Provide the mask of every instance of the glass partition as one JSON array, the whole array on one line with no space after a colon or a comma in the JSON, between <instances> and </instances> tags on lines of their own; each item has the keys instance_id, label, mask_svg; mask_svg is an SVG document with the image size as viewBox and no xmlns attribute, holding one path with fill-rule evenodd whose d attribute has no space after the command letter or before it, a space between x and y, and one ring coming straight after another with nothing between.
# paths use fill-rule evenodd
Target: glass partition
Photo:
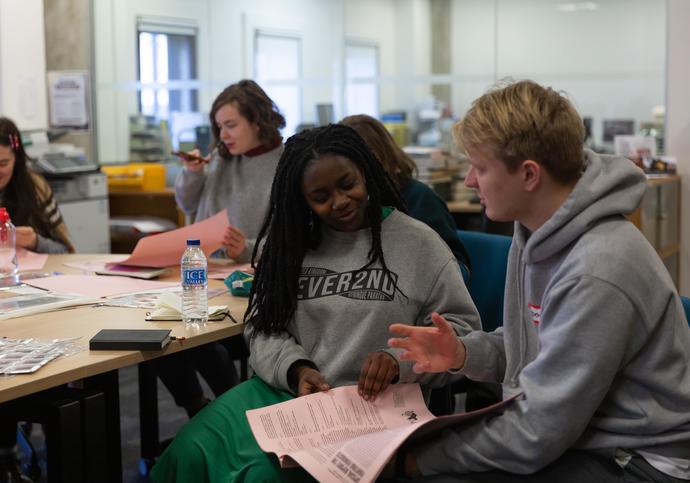
<instances>
[{"instance_id":1,"label":"glass partition","mask_svg":"<svg viewBox=\"0 0 690 483\"><path fill-rule=\"evenodd\" d=\"M636 132L663 132L666 11L666 0L603 0L586 2L549 0L280 0L194 0L171 2L156 0L100 0L94 3L96 101L99 161L106 162L130 161L132 136L142 113L153 116L144 122L160 126L172 149L189 147L204 130L212 100L224 87L245 77L254 78L268 91L289 120L284 137L302 128L339 119L358 110L375 115L391 125L401 143L433 147L450 145L450 128L477 97L502 78L529 78L567 92L587 122L591 145L610 150L611 126ZM166 52L168 78L158 77L138 61L142 55L152 56ZM166 35L167 47L155 43L156 35ZM183 58L188 65L169 65ZM170 39L177 41L172 56Z\"/></svg>"}]
</instances>

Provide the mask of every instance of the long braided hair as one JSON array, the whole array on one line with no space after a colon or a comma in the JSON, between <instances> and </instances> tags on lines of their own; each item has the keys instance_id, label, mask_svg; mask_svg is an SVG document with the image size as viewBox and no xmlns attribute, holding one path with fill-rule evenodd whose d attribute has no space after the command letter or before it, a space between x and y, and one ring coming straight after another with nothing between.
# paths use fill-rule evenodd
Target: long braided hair
<instances>
[{"instance_id":1,"label":"long braided hair","mask_svg":"<svg viewBox=\"0 0 690 483\"><path fill-rule=\"evenodd\" d=\"M371 232L371 247L368 254L368 261L360 270L379 262L383 270L389 275L381 244L382 207L387 205L406 213L406 209L393 182L385 172L364 141L354 129L344 125L333 124L326 126L304 131L289 138L279 161L271 191L270 206L257 240L252 256L252 265L257 260L258 250L261 240L265 241L260 259L257 265L248 307L244 320L254 326L258 332L270 334L284 331L297 309L298 280L306 250L318 247L321 241L322 222L311 211L302 193L302 179L306 167L325 155L341 155L354 163L363 175L369 197L367 211Z\"/></svg>"}]
</instances>

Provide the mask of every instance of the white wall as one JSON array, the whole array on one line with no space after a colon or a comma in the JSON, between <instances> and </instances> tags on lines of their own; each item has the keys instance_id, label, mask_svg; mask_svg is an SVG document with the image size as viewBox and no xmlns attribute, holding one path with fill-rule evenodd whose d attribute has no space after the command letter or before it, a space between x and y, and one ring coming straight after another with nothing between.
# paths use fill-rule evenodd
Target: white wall
<instances>
[{"instance_id":1,"label":"white wall","mask_svg":"<svg viewBox=\"0 0 690 483\"><path fill-rule=\"evenodd\" d=\"M198 28L197 45L197 68L199 79L210 79L209 66L210 53L209 30L209 6L207 0L98 0L93 3L94 15L96 98L96 112L98 123L98 154L100 163L123 161L128 160L129 154L128 123L129 115L138 113L136 84L137 77L138 59L137 50L137 17L142 16L164 18L195 23ZM200 92L200 105L208 105L209 101L207 92Z\"/></svg>"},{"instance_id":2,"label":"white wall","mask_svg":"<svg viewBox=\"0 0 690 483\"><path fill-rule=\"evenodd\" d=\"M459 82L453 90L455 111L459 116L466 111L472 100L480 95L494 82L504 77L529 78L567 92L583 116L592 116L594 121L593 132L595 139L600 140L603 118L635 118L638 122L651 120L651 109L664 102L666 0L599 0L599 10L565 13L556 8L561 2L550 0L532 0L487 2L483 0L454 0L453 5L453 72Z\"/></svg>"},{"instance_id":3,"label":"white wall","mask_svg":"<svg viewBox=\"0 0 690 483\"><path fill-rule=\"evenodd\" d=\"M342 0L295 0L288 2L277 0L211 0L211 34L214 57L212 79L218 86L224 86L243 77L253 77L254 67L253 63L254 35L256 30L279 34L283 33L301 38L302 61L301 70L303 90L302 105L303 122L315 121L315 104L320 103L334 102L334 92L341 76L343 25Z\"/></svg>"},{"instance_id":4,"label":"white wall","mask_svg":"<svg viewBox=\"0 0 690 483\"><path fill-rule=\"evenodd\" d=\"M681 226L680 293L690 297L690 221L690 186L690 58L687 53L690 42L690 3L686 0L668 0L667 58L666 129L666 145L668 153L677 157L679 174L681 175Z\"/></svg>"},{"instance_id":5,"label":"white wall","mask_svg":"<svg viewBox=\"0 0 690 483\"><path fill-rule=\"evenodd\" d=\"M293 0L289 2L273 0L99 0L94 5L96 42L97 112L99 123L99 148L100 162L122 161L128 159L128 116L137 112L137 99L134 87L137 76L137 51L136 20L138 16L160 17L196 23L198 30L198 77L201 81L199 104L202 112L208 112L213 99L224 87L245 77L253 77L253 42L255 29L293 34L302 38L303 120L307 123L315 118L315 103L333 102L337 84L341 79L340 67L342 58L343 20L342 0L321 1L317 0Z\"/></svg>"},{"instance_id":6,"label":"white wall","mask_svg":"<svg viewBox=\"0 0 690 483\"><path fill-rule=\"evenodd\" d=\"M430 5L429 0L345 0L345 34L348 39L361 40L375 43L379 46L380 58L380 112L406 110L411 111L431 95L431 87L425 78L431 73L431 40Z\"/></svg>"},{"instance_id":7,"label":"white wall","mask_svg":"<svg viewBox=\"0 0 690 483\"><path fill-rule=\"evenodd\" d=\"M0 0L0 113L14 120L21 130L38 129L46 129L48 124L47 107L44 20L43 0Z\"/></svg>"},{"instance_id":8,"label":"white wall","mask_svg":"<svg viewBox=\"0 0 690 483\"><path fill-rule=\"evenodd\" d=\"M400 47L396 41L396 31L399 25L394 20L396 16L396 0L346 0L345 9L345 35L348 40L358 41L376 44L379 49L379 73L381 77L390 77L398 75L399 63L398 51ZM380 105L380 112L384 113L387 111L401 108L398 98L398 86L393 82L385 82L379 85Z\"/></svg>"}]
</instances>

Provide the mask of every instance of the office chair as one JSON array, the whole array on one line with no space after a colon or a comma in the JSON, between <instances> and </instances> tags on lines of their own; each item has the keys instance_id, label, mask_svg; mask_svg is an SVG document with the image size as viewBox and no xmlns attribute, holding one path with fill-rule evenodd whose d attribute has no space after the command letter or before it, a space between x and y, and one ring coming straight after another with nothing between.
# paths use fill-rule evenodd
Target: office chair
<instances>
[{"instance_id":1,"label":"office chair","mask_svg":"<svg viewBox=\"0 0 690 483\"><path fill-rule=\"evenodd\" d=\"M458 236L467 250L472 266L472 274L466 281L470 295L480 315L483 330L489 332L501 326L503 322L503 303L508 254L511 243L511 237L480 232L457 230ZM477 407L494 398L493 392L484 394L485 385L477 385L465 379L446 387L432 390L429 406L431 412L437 415L450 414L454 412L455 402L454 394L467 391L471 385L472 389L468 395L467 407Z\"/></svg>"},{"instance_id":2,"label":"office chair","mask_svg":"<svg viewBox=\"0 0 690 483\"><path fill-rule=\"evenodd\" d=\"M507 236L477 232L457 230L458 236L467 250L472 264L472 273L467 285L471 297L477 308L481 318L483 330L490 332L501 326L503 322L503 303L508 254L512 239Z\"/></svg>"}]
</instances>

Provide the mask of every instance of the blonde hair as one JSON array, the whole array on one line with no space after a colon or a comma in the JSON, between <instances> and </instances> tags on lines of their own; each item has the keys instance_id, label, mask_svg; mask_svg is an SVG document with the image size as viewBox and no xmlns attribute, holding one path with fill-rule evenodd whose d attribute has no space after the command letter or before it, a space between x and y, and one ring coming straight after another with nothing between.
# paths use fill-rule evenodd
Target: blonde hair
<instances>
[{"instance_id":1,"label":"blonde hair","mask_svg":"<svg viewBox=\"0 0 690 483\"><path fill-rule=\"evenodd\" d=\"M364 140L384 169L394 182L398 190L402 189L408 179L416 177L417 169L416 163L398 146L390 133L381 122L368 115L361 114L348 116L341 120L340 124L346 125L354 129Z\"/></svg>"},{"instance_id":2,"label":"blonde hair","mask_svg":"<svg viewBox=\"0 0 690 483\"><path fill-rule=\"evenodd\" d=\"M562 93L528 80L524 80L496 86L475 100L463 119L454 126L453 131L456 143L463 150L481 150L503 161L510 172L514 172L522 162L529 159L541 164L555 181L566 184L578 180L583 168L584 126L582 120L572 104Z\"/></svg>"}]
</instances>

